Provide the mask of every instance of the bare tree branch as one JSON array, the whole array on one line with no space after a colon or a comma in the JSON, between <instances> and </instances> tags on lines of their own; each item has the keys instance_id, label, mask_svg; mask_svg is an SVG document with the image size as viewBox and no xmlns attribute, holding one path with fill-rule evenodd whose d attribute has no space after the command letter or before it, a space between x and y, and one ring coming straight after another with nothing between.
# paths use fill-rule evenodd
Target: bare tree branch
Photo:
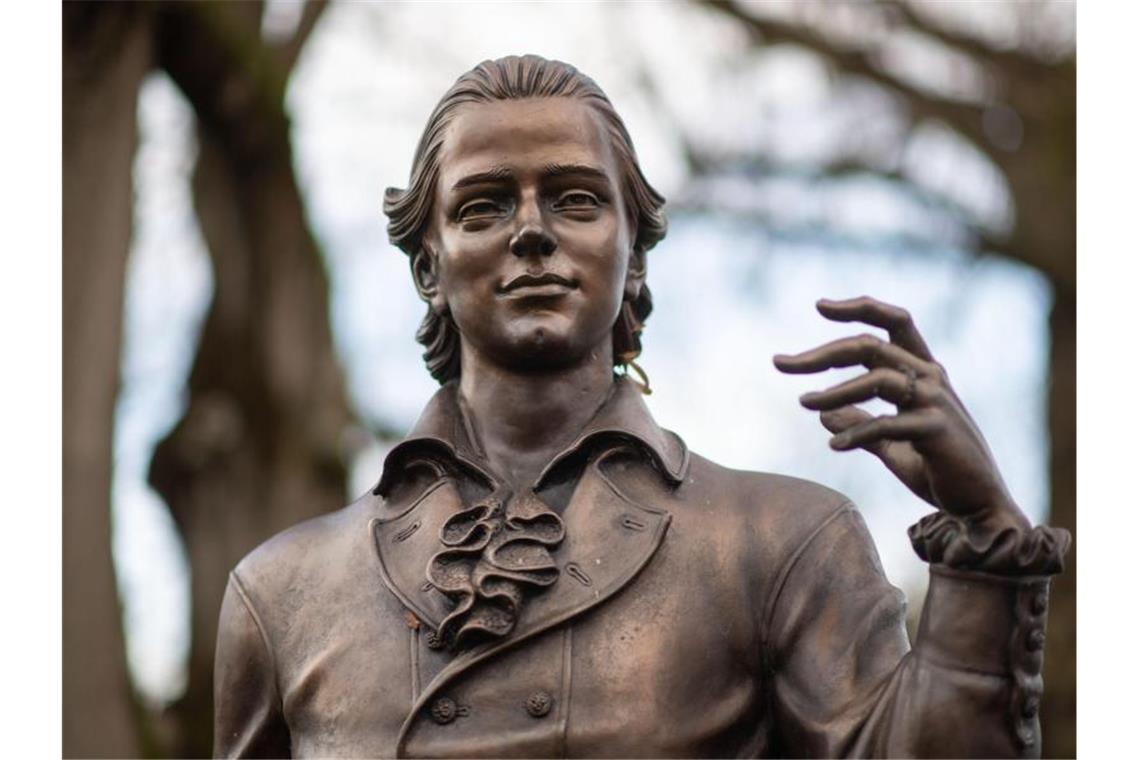
<instances>
[{"instance_id":1,"label":"bare tree branch","mask_svg":"<svg viewBox=\"0 0 1140 760\"><path fill-rule=\"evenodd\" d=\"M880 252L892 249L905 249L909 252L926 253L964 252L977 255L983 252L1001 256L1007 255L1003 249L992 249L987 246L966 247L947 240L935 239L910 232L898 232L861 234L831 226L823 226L813 223L800 224L784 222L761 209L749 208L728 208L695 200L691 202L683 202L670 210L676 218L688 214L706 217L710 215L756 227L771 239L795 244L800 243L824 244L829 247Z\"/></svg>"},{"instance_id":2,"label":"bare tree branch","mask_svg":"<svg viewBox=\"0 0 1140 760\"><path fill-rule=\"evenodd\" d=\"M303 7L301 18L292 37L279 47L279 55L284 75L288 77L296 63L308 39L328 6L327 0L308 0Z\"/></svg>"},{"instance_id":3,"label":"bare tree branch","mask_svg":"<svg viewBox=\"0 0 1140 760\"><path fill-rule=\"evenodd\" d=\"M1063 235L1044 233L1051 226L1026 221L1051 216L1054 212L1044 204L1045 198L1056 199L1071 184L1072 142L1070 134L1071 115L1062 109L1051 111L1038 104L1036 114L1025 114L1028 132L1025 139L1034 143L1012 152L995 149L985 134L982 125L983 108L963 102L949 101L898 80L875 64L876 48L852 49L850 43L841 43L809 25L751 15L748 9L728 0L696 0L731 17L767 44L784 43L799 45L815 53L839 70L869 79L895 95L915 119L927 118L940 120L972 142L1009 180L1019 221L1009 239L976 229L979 244L1043 271L1057 286L1070 287L1075 278L1069 242L1072 226L1065 222ZM1041 94L1073 91L1072 59L1058 64L1035 63L1039 76L1011 94L1020 96L1016 104L1019 112L1037 100L1048 105L1063 102ZM1041 182L1052 181L1055 193L1041 194ZM1062 166L1062 170L1049 175L1049 166ZM1058 157L1042 163L1043 154ZM1040 143L1045 135L1053 143ZM1031 101L1025 93L1036 95ZM997 74L1008 77L1003 69Z\"/></svg>"},{"instance_id":4,"label":"bare tree branch","mask_svg":"<svg viewBox=\"0 0 1140 760\"><path fill-rule=\"evenodd\" d=\"M909 244L921 249L930 249L948 245L964 245L969 248L997 254L1039 268L1040 262L1008 236L982 227L973 220L969 211L944 194L918 184L897 170L887 171L851 160L843 160L820 167L801 168L754 164L711 167L703 179L715 181L732 173L760 182L784 179L799 180L819 185L853 179L881 179L902 196L910 197L922 206L940 214L957 229L961 231L962 239L957 241L948 236L940 241L905 232L881 238ZM706 203L699 193L690 192L676 199L671 205L671 212L727 212L736 218L763 226L770 233L784 238L809 237L812 226L786 225L780 217L758 208L740 208L726 209L722 204ZM856 238L838 230L826 228L822 233L832 238L850 241Z\"/></svg>"},{"instance_id":5,"label":"bare tree branch","mask_svg":"<svg viewBox=\"0 0 1140 760\"><path fill-rule=\"evenodd\" d=\"M929 118L943 121L967 137L988 154L988 143L982 127L981 110L976 106L967 103L944 100L899 79L872 63L867 51L840 49L836 43L817 32L800 25L769 18L762 19L752 15L731 0L701 0L707 5L737 21L769 43L787 43L804 47L819 55L839 69L871 80L905 100L917 119Z\"/></svg>"},{"instance_id":6,"label":"bare tree branch","mask_svg":"<svg viewBox=\"0 0 1140 760\"><path fill-rule=\"evenodd\" d=\"M883 169L848 153L824 165L801 168L775 165L751 154L710 156L690 136L667 106L650 68L641 61L634 61L638 79L647 95L658 106L655 110L663 119L667 119L691 176L700 179L711 179L731 173L743 173L754 179L789 177L793 176L818 181L841 180L858 176L879 177L891 183L900 192L914 197L925 206L940 211L958 223L971 244L986 251L996 253L1035 267L1041 267L1039 257L1006 235L985 229L972 219L968 211L948 196L917 184L898 169ZM672 203L672 208L682 212L698 210L699 204L691 198L682 196ZM770 231L778 227L778 219L745 214L751 222L764 224ZM787 236L802 237L803 233L793 233L781 227ZM919 244L918 248L932 248L933 244L928 241Z\"/></svg>"},{"instance_id":7,"label":"bare tree branch","mask_svg":"<svg viewBox=\"0 0 1140 760\"><path fill-rule=\"evenodd\" d=\"M1063 64L1067 57L1057 60L1027 49L1023 46L1016 49L1003 49L997 48L974 36L956 31L928 17L915 8L923 5L915 0L892 0L892 5L900 10L902 18L915 29L936 39L949 46L955 47L1000 69L1003 74L1011 74L1024 81L1030 80Z\"/></svg>"},{"instance_id":8,"label":"bare tree branch","mask_svg":"<svg viewBox=\"0 0 1140 760\"><path fill-rule=\"evenodd\" d=\"M914 3L903 0L897 0L884 7L896 13L912 29L933 38L939 42L977 59L979 63L987 66L992 74L1015 77L1019 80L1031 78L1040 74L1041 70L1050 65L1016 52L997 49L978 38L954 31L930 18L916 9Z\"/></svg>"}]
</instances>

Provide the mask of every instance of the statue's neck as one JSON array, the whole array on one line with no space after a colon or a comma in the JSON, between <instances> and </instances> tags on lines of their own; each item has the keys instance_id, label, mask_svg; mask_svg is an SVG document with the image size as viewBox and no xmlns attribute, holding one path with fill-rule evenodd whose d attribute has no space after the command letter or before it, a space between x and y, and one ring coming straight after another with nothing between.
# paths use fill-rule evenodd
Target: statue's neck
<instances>
[{"instance_id":1,"label":"statue's neck","mask_svg":"<svg viewBox=\"0 0 1140 760\"><path fill-rule=\"evenodd\" d=\"M613 387L612 355L607 344L606 350L594 352L581 364L546 372L516 372L495 363L464 347L460 385L460 395L475 435L487 458L488 464L516 490L532 485L548 462L575 439L607 398Z\"/></svg>"}]
</instances>

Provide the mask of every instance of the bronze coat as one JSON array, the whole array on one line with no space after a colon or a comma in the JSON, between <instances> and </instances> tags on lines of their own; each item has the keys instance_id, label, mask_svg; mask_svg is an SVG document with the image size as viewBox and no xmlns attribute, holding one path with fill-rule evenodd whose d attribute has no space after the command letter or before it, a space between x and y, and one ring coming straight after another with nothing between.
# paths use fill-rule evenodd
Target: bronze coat
<instances>
[{"instance_id":1,"label":"bronze coat","mask_svg":"<svg viewBox=\"0 0 1140 760\"><path fill-rule=\"evenodd\" d=\"M466 428L452 384L440 389L408 438L389 454L379 487L348 507L286 531L255 550L233 571L222 610L216 663L216 754L226 756L828 756L1032 756L1039 752L1038 706L1047 577L1005 577L932 565L927 603L914 650L904 633L904 596L887 582L863 519L842 495L816 484L784 476L729 470L689 452L679 437L656 426L632 384L622 381L576 443L553 460L534 489L565 520L566 538L552 554L561 569L556 583L528 598L510 635L455 653L429 646L429 634L450 611L451 601L425 582L428 562L439 549L442 522L486 490L487 469Z\"/></svg>"}]
</instances>

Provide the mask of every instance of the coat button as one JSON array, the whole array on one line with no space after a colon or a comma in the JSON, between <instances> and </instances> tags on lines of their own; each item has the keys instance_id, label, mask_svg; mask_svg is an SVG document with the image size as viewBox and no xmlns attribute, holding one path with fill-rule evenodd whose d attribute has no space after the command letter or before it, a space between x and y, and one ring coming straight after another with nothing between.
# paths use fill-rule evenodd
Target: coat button
<instances>
[{"instance_id":1,"label":"coat button","mask_svg":"<svg viewBox=\"0 0 1140 760\"><path fill-rule=\"evenodd\" d=\"M443 648L445 643L440 635L435 631L428 630L426 637L426 644L430 649L437 650Z\"/></svg>"},{"instance_id":2,"label":"coat button","mask_svg":"<svg viewBox=\"0 0 1140 760\"><path fill-rule=\"evenodd\" d=\"M1034 596L1031 602L1031 610L1034 615L1042 615L1046 610L1048 602L1048 595L1044 592L1040 592Z\"/></svg>"},{"instance_id":3,"label":"coat button","mask_svg":"<svg viewBox=\"0 0 1140 760\"><path fill-rule=\"evenodd\" d=\"M529 696L526 702L526 710L532 717L539 718L546 716L550 711L553 703L553 699L550 694L544 691L536 691Z\"/></svg>"},{"instance_id":4,"label":"coat button","mask_svg":"<svg viewBox=\"0 0 1140 760\"><path fill-rule=\"evenodd\" d=\"M446 697L442 697L433 702L430 712L432 718L437 724L444 725L450 723L456 717L457 711L457 704L451 699Z\"/></svg>"},{"instance_id":5,"label":"coat button","mask_svg":"<svg viewBox=\"0 0 1140 760\"><path fill-rule=\"evenodd\" d=\"M1045 634L1043 630L1039 629L1034 629L1027 634L1026 647L1029 651L1038 651L1044 648L1045 640Z\"/></svg>"}]
</instances>

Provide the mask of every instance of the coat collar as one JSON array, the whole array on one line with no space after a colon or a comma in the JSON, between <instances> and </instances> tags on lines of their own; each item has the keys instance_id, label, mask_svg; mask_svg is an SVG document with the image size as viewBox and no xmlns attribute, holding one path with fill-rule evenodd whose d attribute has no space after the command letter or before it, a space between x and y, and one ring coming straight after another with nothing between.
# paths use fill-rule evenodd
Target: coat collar
<instances>
[{"instance_id":1,"label":"coat collar","mask_svg":"<svg viewBox=\"0 0 1140 760\"><path fill-rule=\"evenodd\" d=\"M615 381L609 397L572 443L560 452L546 465L535 484L539 488L547 476L561 461L582 449L614 436L632 441L649 453L662 476L674 487L683 481L689 464L689 452L682 438L660 427L653 419L636 385L626 378L618 377ZM407 437L393 448L385 458L382 475L376 490L377 495L387 495L409 455L426 453L453 460L492 484L497 481L476 441L460 403L457 381L450 381L436 392Z\"/></svg>"},{"instance_id":2,"label":"coat collar","mask_svg":"<svg viewBox=\"0 0 1140 760\"><path fill-rule=\"evenodd\" d=\"M579 451L599 452L584 468L564 509L565 539L553 554L560 573L554 585L526 601L513 631L505 637L460 651L426 684L401 727L397 756L401 754L409 731L433 695L473 666L598 606L627 586L650 561L664 540L671 517L663 503L647 503L631 499L606 473L605 463L629 443L645 451L663 483L662 497L685 480L690 453L678 436L659 427L651 417L636 386L626 379L616 379L610 396L574 441L549 462L532 488L537 491L559 463ZM437 629L454 605L426 579L427 564L441 547L440 532L447 519L465 507L459 486L464 475L481 476L493 489L500 486L476 443L463 412L454 382L437 392L407 438L388 454L376 493L385 502L405 467L427 459L450 465L438 469L438 478L409 502L392 503L368 524L383 583L417 619Z\"/></svg>"}]
</instances>

